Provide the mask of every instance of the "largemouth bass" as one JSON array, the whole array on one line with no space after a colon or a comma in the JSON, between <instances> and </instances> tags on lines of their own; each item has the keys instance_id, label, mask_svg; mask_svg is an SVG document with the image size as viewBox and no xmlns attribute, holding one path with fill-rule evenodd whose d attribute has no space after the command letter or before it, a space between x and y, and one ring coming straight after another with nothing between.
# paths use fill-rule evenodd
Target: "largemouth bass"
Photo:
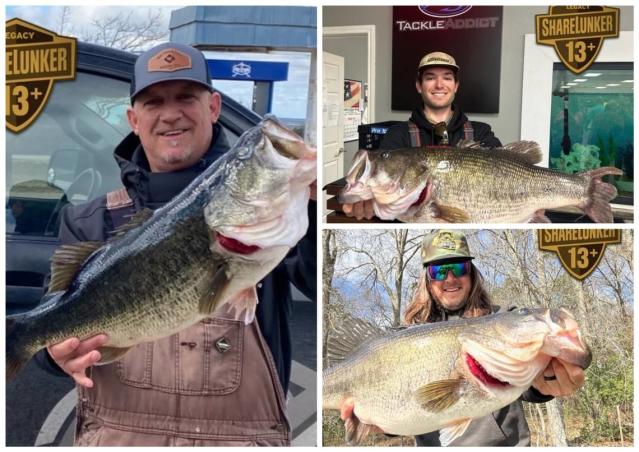
<instances>
[{"instance_id":1,"label":"largemouth bass","mask_svg":"<svg viewBox=\"0 0 639 452\"><path fill-rule=\"evenodd\" d=\"M617 195L616 187L601 180L605 175L621 175L623 171L612 167L605 167L572 175L536 166L543 159L539 146L533 142L521 141L496 149L486 149L473 142L462 142L459 148L449 147L408 148L389 151L359 151L346 177L347 185L339 194L338 200L341 204L372 200L375 213L380 219L410 222L491 223L550 222L543 210L570 206L578 207L595 222L611 223L613 218L609 202Z\"/></svg>"},{"instance_id":2,"label":"largemouth bass","mask_svg":"<svg viewBox=\"0 0 639 452\"><path fill-rule=\"evenodd\" d=\"M267 275L302 238L308 227L307 207L311 184L316 178L316 150L306 146L302 139L279 123L274 117L267 117L260 124L244 133L227 153L212 164L172 201L156 211L145 210L138 214L132 223L107 243L79 243L60 247L52 256L52 276L49 292L40 306L30 312L9 318L7 322L7 377L11 379L38 350L71 337L83 340L99 333L108 334L108 343L100 349L102 365L116 360L138 343L156 340L178 332L212 314L224 303L232 303L232 310L248 324L253 320L257 302L255 284Z\"/></svg>"},{"instance_id":3,"label":"largemouth bass","mask_svg":"<svg viewBox=\"0 0 639 452\"><path fill-rule=\"evenodd\" d=\"M589 366L592 357L589 349L582 339L577 323L569 312L563 309L522 308L517 310L476 318L426 324L408 327L400 331L385 332L361 320L343 326L329 342L328 357L340 359L350 347L367 338L355 352L347 353L343 361L323 371L323 409L338 409L345 399L352 398L354 402L354 418L346 424L347 441L353 444L364 438L373 426L379 426L385 433L401 435L417 435L439 430L441 445L447 445L464 432L473 419L482 417L517 400L554 357L585 368Z\"/></svg>"}]
</instances>

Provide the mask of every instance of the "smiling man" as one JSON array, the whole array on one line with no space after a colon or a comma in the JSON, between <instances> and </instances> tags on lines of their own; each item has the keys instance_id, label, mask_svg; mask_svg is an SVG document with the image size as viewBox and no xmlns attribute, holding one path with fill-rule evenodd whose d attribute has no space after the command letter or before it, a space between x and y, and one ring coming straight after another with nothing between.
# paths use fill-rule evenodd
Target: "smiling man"
<instances>
[{"instance_id":1,"label":"smiling man","mask_svg":"<svg viewBox=\"0 0 639 452\"><path fill-rule=\"evenodd\" d=\"M407 325L447 321L489 315L498 311L500 306L492 305L489 295L483 285L483 279L473 260L465 235L457 231L441 230L425 235L421 249L423 271L410 303L404 313L404 320ZM531 386L519 399L509 405L486 416L473 421L462 435L448 445L453 446L530 446L530 433L521 402L544 403L555 397L568 396L577 391L585 382L584 371L578 366L553 358L543 372L536 377ZM440 446L439 430L414 437L418 446ZM353 416L353 401L348 399L342 403L341 417L345 420Z\"/></svg>"},{"instance_id":2,"label":"smiling man","mask_svg":"<svg viewBox=\"0 0 639 452\"><path fill-rule=\"evenodd\" d=\"M291 374L292 352L290 321L292 313L291 282L311 300L315 297L316 253L315 202L308 206L309 226L306 234L273 271L257 284L256 290L259 301L255 321L246 325L231 312L219 312L172 336L138 345L115 362L98 366L107 337L103 334L86 339L70 338L41 351L35 357L39 365L53 374L72 377L77 384L78 398L75 446L290 446L291 428L286 412L286 398ZM226 133L218 122L221 109L221 96L211 86L206 60L199 50L186 45L168 42L152 48L138 57L133 72L127 118L132 131L115 149L115 158L121 169L122 188L85 204L68 207L63 212L60 230L60 244L106 241L116 229L126 224L136 213L146 209L155 210L172 200L209 166L230 148Z\"/></svg>"},{"instance_id":3,"label":"smiling man","mask_svg":"<svg viewBox=\"0 0 639 452\"><path fill-rule=\"evenodd\" d=\"M432 52L423 57L418 66L415 82L415 87L422 99L419 106L414 109L409 120L392 126L384 136L379 148L389 150L402 148L441 145L457 146L462 139L480 142L483 146L491 148L501 146L500 140L496 137L488 124L470 120L454 102L459 86L459 67L453 57L443 52ZM374 217L372 201L365 201L353 204L346 204L342 206L344 213L358 219Z\"/></svg>"}]
</instances>

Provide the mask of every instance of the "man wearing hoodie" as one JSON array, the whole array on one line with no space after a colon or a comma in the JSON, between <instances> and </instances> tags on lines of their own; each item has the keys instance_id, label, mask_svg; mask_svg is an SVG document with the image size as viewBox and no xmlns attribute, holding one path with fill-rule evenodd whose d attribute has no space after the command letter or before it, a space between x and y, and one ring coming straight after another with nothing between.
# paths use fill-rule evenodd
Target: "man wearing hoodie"
<instances>
[{"instance_id":1,"label":"man wearing hoodie","mask_svg":"<svg viewBox=\"0 0 639 452\"><path fill-rule=\"evenodd\" d=\"M476 141L489 148L500 147L502 143L495 136L489 125L482 122L470 121L454 101L459 85L459 67L453 57L443 52L433 52L424 56L419 63L415 83L415 88L422 98L421 104L413 110L411 117L407 122L397 124L390 128L380 144L380 148L389 150L410 147L433 146L456 146L463 140ZM358 219L371 219L374 215L372 200L353 204L346 204L342 206L344 214Z\"/></svg>"},{"instance_id":2,"label":"man wearing hoodie","mask_svg":"<svg viewBox=\"0 0 639 452\"><path fill-rule=\"evenodd\" d=\"M54 374L74 378L78 393L75 446L290 446L291 427L286 414L286 395L291 375L292 351L290 324L292 305L290 282L312 299L315 295L315 202L309 204L309 230L281 264L257 284L258 303L255 321L246 326L229 312L219 312L170 337L138 345L114 363L96 366L101 357L99 349L108 339L102 334L86 339L70 338L37 353L36 360L41 367ZM83 205L71 206L63 211L60 232L60 244L107 240L111 232L129 221L131 215L145 208L158 209L177 195L205 169L230 148L223 128L217 123L222 108L220 95L212 88L204 55L193 47L169 42L152 48L138 57L134 68L127 117L132 131L115 150L124 187Z\"/></svg>"}]
</instances>

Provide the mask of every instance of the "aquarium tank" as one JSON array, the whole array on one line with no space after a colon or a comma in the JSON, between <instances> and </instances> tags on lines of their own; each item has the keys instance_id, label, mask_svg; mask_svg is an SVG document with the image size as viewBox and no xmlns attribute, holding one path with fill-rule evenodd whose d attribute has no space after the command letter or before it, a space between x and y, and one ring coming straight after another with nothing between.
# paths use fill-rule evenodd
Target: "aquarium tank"
<instances>
[{"instance_id":1,"label":"aquarium tank","mask_svg":"<svg viewBox=\"0 0 639 452\"><path fill-rule=\"evenodd\" d=\"M621 204L633 204L633 130L633 104L634 84L633 63L595 63L580 74L571 73L562 63L555 63L553 70L553 92L551 105L550 144L550 167L568 173L575 173L605 166L613 166L623 170L623 176L607 176L603 179L617 186L619 196L613 202Z\"/></svg>"}]
</instances>

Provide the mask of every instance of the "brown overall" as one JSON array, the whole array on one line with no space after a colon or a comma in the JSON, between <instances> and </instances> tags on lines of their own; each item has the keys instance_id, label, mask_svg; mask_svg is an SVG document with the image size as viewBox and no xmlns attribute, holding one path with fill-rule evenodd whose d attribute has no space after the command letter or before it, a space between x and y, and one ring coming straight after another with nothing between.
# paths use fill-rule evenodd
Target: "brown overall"
<instances>
[{"instance_id":1,"label":"brown overall","mask_svg":"<svg viewBox=\"0 0 639 452\"><path fill-rule=\"evenodd\" d=\"M231 319L227 311L222 311L177 334L157 341L138 345L117 361L108 365L90 367L89 376L94 380L94 388L88 389L78 386L77 424L75 446L289 446L291 438L290 426L286 416L285 398L269 348L260 331L257 321L245 326L243 322ZM121 191L108 194L109 208L117 211L131 203L127 195Z\"/></svg>"}]
</instances>

